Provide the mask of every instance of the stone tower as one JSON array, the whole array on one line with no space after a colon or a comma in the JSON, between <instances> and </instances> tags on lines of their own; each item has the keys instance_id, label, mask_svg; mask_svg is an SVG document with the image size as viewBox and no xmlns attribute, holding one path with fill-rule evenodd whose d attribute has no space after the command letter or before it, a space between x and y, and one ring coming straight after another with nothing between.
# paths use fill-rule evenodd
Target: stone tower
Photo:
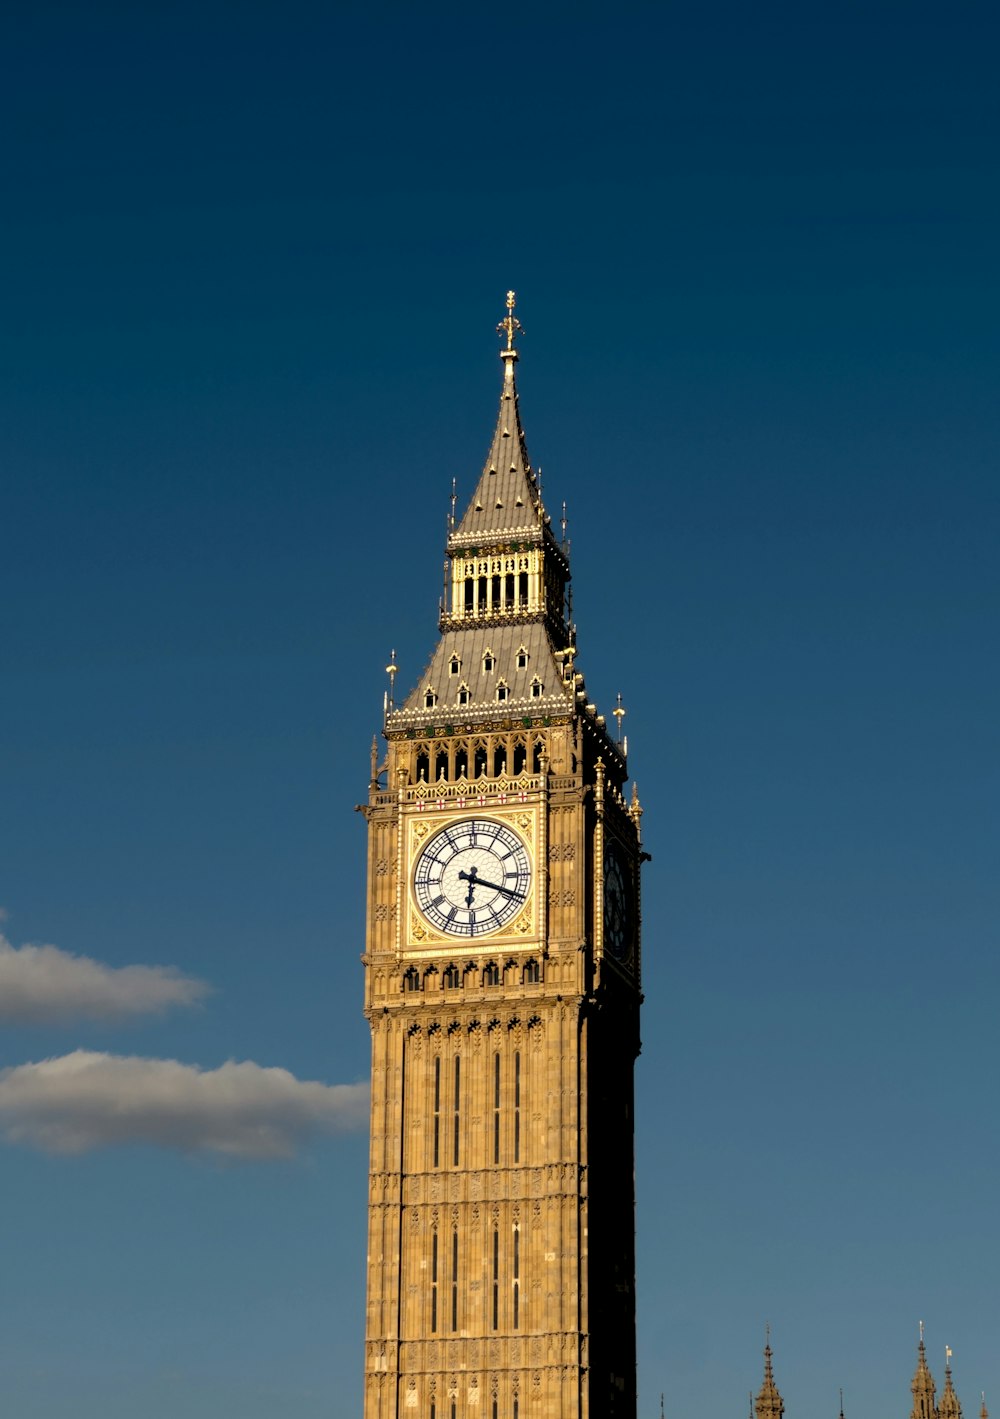
<instances>
[{"instance_id":1,"label":"stone tower","mask_svg":"<svg viewBox=\"0 0 1000 1419\"><path fill-rule=\"evenodd\" d=\"M372 1035L372 1097L364 1419L635 1419L633 1067L639 1048L640 960L639 870L641 809L634 789L627 798L625 749L608 725L588 698L576 658L567 545L553 531L527 451L515 383L519 326L510 292L501 331L503 377L499 415L485 466L464 516L449 520L446 585L436 646L418 683L401 704L387 697L384 761L374 747L369 798L365 1004Z\"/></svg>"}]
</instances>

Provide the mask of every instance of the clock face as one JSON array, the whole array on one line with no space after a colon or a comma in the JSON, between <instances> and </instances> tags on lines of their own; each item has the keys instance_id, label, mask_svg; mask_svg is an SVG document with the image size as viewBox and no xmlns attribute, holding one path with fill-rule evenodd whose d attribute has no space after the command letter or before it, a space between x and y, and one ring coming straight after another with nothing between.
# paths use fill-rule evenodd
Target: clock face
<instances>
[{"instance_id":1,"label":"clock face","mask_svg":"<svg viewBox=\"0 0 1000 1419\"><path fill-rule=\"evenodd\" d=\"M620 849L613 841L606 840L604 852L604 902L603 921L605 950L619 960L625 960L630 954L631 927L630 914L630 895L628 886L627 867Z\"/></svg>"},{"instance_id":2,"label":"clock face","mask_svg":"<svg viewBox=\"0 0 1000 1419\"><path fill-rule=\"evenodd\" d=\"M505 825L485 819L471 818L451 824L433 836L418 856L414 878L414 890L418 906L426 919L435 929L457 937L473 937L495 931L512 920L525 904L531 882L531 860L522 839Z\"/></svg>"}]
</instances>

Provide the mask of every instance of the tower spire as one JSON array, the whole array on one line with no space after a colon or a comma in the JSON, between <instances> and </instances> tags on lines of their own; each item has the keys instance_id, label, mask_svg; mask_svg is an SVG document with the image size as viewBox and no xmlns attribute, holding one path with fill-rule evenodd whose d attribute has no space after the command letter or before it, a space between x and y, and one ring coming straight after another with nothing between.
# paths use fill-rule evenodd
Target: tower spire
<instances>
[{"instance_id":1,"label":"tower spire","mask_svg":"<svg viewBox=\"0 0 1000 1419\"><path fill-rule=\"evenodd\" d=\"M952 1351L950 1347L946 1345L945 1350L946 1363L945 1368L945 1382L938 1410L939 1419L962 1419L961 1407L956 1393L953 1386L951 1365Z\"/></svg>"},{"instance_id":2,"label":"tower spire","mask_svg":"<svg viewBox=\"0 0 1000 1419\"><path fill-rule=\"evenodd\" d=\"M923 1334L923 1324L921 1320L917 1365L911 1385L913 1400L911 1419L937 1419L935 1400L936 1386L926 1361L926 1352Z\"/></svg>"},{"instance_id":3,"label":"tower spire","mask_svg":"<svg viewBox=\"0 0 1000 1419\"><path fill-rule=\"evenodd\" d=\"M756 1419L782 1419L784 1408L783 1400L774 1381L772 1358L772 1350L770 1344L770 1328L768 1325L766 1343L764 1351L764 1381L755 1401L754 1408Z\"/></svg>"}]
</instances>

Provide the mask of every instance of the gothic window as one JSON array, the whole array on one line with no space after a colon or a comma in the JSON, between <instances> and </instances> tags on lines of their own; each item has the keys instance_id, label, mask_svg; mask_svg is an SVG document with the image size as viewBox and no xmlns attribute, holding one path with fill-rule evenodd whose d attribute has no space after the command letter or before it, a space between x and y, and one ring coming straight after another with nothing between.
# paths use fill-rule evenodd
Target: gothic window
<instances>
[{"instance_id":1,"label":"gothic window","mask_svg":"<svg viewBox=\"0 0 1000 1419\"><path fill-rule=\"evenodd\" d=\"M458 1330L458 1251L459 1247L458 1234L457 1230L452 1233L452 1266L451 1289L451 1330L454 1332ZM455 1408L453 1403L451 1412L454 1416Z\"/></svg>"},{"instance_id":2,"label":"gothic window","mask_svg":"<svg viewBox=\"0 0 1000 1419\"><path fill-rule=\"evenodd\" d=\"M494 1228L492 1240L492 1326L493 1330L498 1330L499 1314L499 1231ZM493 1414L496 1419L497 1403L494 1399L493 1406Z\"/></svg>"},{"instance_id":3,"label":"gothic window","mask_svg":"<svg viewBox=\"0 0 1000 1419\"><path fill-rule=\"evenodd\" d=\"M473 577L467 576L464 580L464 609L467 614L472 613L475 608L475 582Z\"/></svg>"},{"instance_id":4,"label":"gothic window","mask_svg":"<svg viewBox=\"0 0 1000 1419\"><path fill-rule=\"evenodd\" d=\"M443 977L443 989L455 989L460 987L461 983L461 978L457 965L451 964L445 969Z\"/></svg>"},{"instance_id":5,"label":"gothic window","mask_svg":"<svg viewBox=\"0 0 1000 1419\"><path fill-rule=\"evenodd\" d=\"M438 1278L438 1235L436 1231L432 1235L431 1276L431 1308L430 1329L433 1334L437 1331L437 1300ZM433 1416L433 1403L430 1409Z\"/></svg>"},{"instance_id":6,"label":"gothic window","mask_svg":"<svg viewBox=\"0 0 1000 1419\"><path fill-rule=\"evenodd\" d=\"M515 579L513 574L507 574L505 578L505 609L510 610L514 609L515 602L514 598L515 594Z\"/></svg>"},{"instance_id":7,"label":"gothic window","mask_svg":"<svg viewBox=\"0 0 1000 1419\"><path fill-rule=\"evenodd\" d=\"M517 668L522 669L527 668L528 658L528 654L524 646L522 644L517 653Z\"/></svg>"},{"instance_id":8,"label":"gothic window","mask_svg":"<svg viewBox=\"0 0 1000 1419\"><path fill-rule=\"evenodd\" d=\"M495 666L495 657L491 649L488 648L484 651L482 664L484 673L491 673Z\"/></svg>"},{"instance_id":9,"label":"gothic window","mask_svg":"<svg viewBox=\"0 0 1000 1419\"><path fill-rule=\"evenodd\" d=\"M520 572L518 580L519 584L518 595L519 607L523 608L527 607L528 601L528 584L529 580L527 572Z\"/></svg>"},{"instance_id":10,"label":"gothic window","mask_svg":"<svg viewBox=\"0 0 1000 1419\"><path fill-rule=\"evenodd\" d=\"M515 742L513 753L513 774L516 776L522 773L526 767L527 755L527 750L523 741Z\"/></svg>"},{"instance_id":11,"label":"gothic window","mask_svg":"<svg viewBox=\"0 0 1000 1419\"><path fill-rule=\"evenodd\" d=\"M494 751L493 773L494 777L500 777L506 773L507 766L506 753L503 744L498 744Z\"/></svg>"},{"instance_id":12,"label":"gothic window","mask_svg":"<svg viewBox=\"0 0 1000 1419\"><path fill-rule=\"evenodd\" d=\"M455 760L455 777L458 779L468 777L468 753L466 747L456 749Z\"/></svg>"},{"instance_id":13,"label":"gothic window","mask_svg":"<svg viewBox=\"0 0 1000 1419\"><path fill-rule=\"evenodd\" d=\"M466 705L470 703L471 697L470 691L468 685L464 683L459 686L457 699L460 706Z\"/></svg>"},{"instance_id":14,"label":"gothic window","mask_svg":"<svg viewBox=\"0 0 1000 1419\"><path fill-rule=\"evenodd\" d=\"M454 1062L454 1096L453 1119L453 1163L456 1168L459 1164L460 1136L460 1101L461 1097L460 1086L461 1081L460 1066L460 1057L456 1056Z\"/></svg>"},{"instance_id":15,"label":"gothic window","mask_svg":"<svg viewBox=\"0 0 1000 1419\"><path fill-rule=\"evenodd\" d=\"M427 782L429 775L429 756L427 752L422 751L417 754L416 760L417 780L423 782Z\"/></svg>"},{"instance_id":16,"label":"gothic window","mask_svg":"<svg viewBox=\"0 0 1000 1419\"><path fill-rule=\"evenodd\" d=\"M513 1099L514 1151L514 1163L520 1163L521 1107L521 1056L519 1051L514 1054L514 1095Z\"/></svg>"},{"instance_id":17,"label":"gothic window","mask_svg":"<svg viewBox=\"0 0 1000 1419\"><path fill-rule=\"evenodd\" d=\"M535 743L533 751L533 765L532 772L537 774L541 772L543 749L544 751L544 740L539 739Z\"/></svg>"},{"instance_id":18,"label":"gothic window","mask_svg":"<svg viewBox=\"0 0 1000 1419\"><path fill-rule=\"evenodd\" d=\"M414 992L420 990L420 976L416 969L412 967L405 972L403 979L403 990L406 992Z\"/></svg>"},{"instance_id":19,"label":"gothic window","mask_svg":"<svg viewBox=\"0 0 1000 1419\"><path fill-rule=\"evenodd\" d=\"M531 687L531 696L534 698L541 698L543 687L542 683L538 677L535 677L532 682Z\"/></svg>"},{"instance_id":20,"label":"gothic window","mask_svg":"<svg viewBox=\"0 0 1000 1419\"><path fill-rule=\"evenodd\" d=\"M493 1155L494 1164L498 1164L500 1160L501 1090L501 1060L498 1052L494 1057ZM494 1285L496 1282L496 1262L494 1258ZM496 1297L494 1293L494 1312L496 1308ZM496 1328L496 1321L494 1317L494 1328Z\"/></svg>"},{"instance_id":21,"label":"gothic window","mask_svg":"<svg viewBox=\"0 0 1000 1419\"><path fill-rule=\"evenodd\" d=\"M439 1056L434 1058L433 1131L433 1166L438 1168L440 1157L440 1122L441 1100L441 1061ZM436 1282L436 1264L433 1278Z\"/></svg>"},{"instance_id":22,"label":"gothic window","mask_svg":"<svg viewBox=\"0 0 1000 1419\"><path fill-rule=\"evenodd\" d=\"M496 962L491 961L486 965L483 975L483 984L486 986L496 986L500 984L500 972Z\"/></svg>"},{"instance_id":23,"label":"gothic window","mask_svg":"<svg viewBox=\"0 0 1000 1419\"><path fill-rule=\"evenodd\" d=\"M513 1231L513 1282L512 1311L513 1329L519 1329L520 1280L519 1274L520 1266L520 1228L516 1224Z\"/></svg>"},{"instance_id":24,"label":"gothic window","mask_svg":"<svg viewBox=\"0 0 1000 1419\"><path fill-rule=\"evenodd\" d=\"M448 752L443 749L438 751L435 761L435 776L438 781L447 779L448 775Z\"/></svg>"},{"instance_id":25,"label":"gothic window","mask_svg":"<svg viewBox=\"0 0 1000 1419\"><path fill-rule=\"evenodd\" d=\"M523 977L524 983L531 984L539 984L541 976L539 964L537 960L531 959L526 964L524 968Z\"/></svg>"},{"instance_id":26,"label":"gothic window","mask_svg":"<svg viewBox=\"0 0 1000 1419\"><path fill-rule=\"evenodd\" d=\"M478 779L486 774L487 770L487 750L485 744L480 743L476 745L474 753L474 777Z\"/></svg>"},{"instance_id":27,"label":"gothic window","mask_svg":"<svg viewBox=\"0 0 1000 1419\"><path fill-rule=\"evenodd\" d=\"M457 655L451 658L449 667L451 676L456 676L460 673L461 665L461 661Z\"/></svg>"},{"instance_id":28,"label":"gothic window","mask_svg":"<svg viewBox=\"0 0 1000 1419\"><path fill-rule=\"evenodd\" d=\"M502 681L500 681L497 686L497 700L502 703L507 701L509 694L509 687Z\"/></svg>"},{"instance_id":29,"label":"gothic window","mask_svg":"<svg viewBox=\"0 0 1000 1419\"><path fill-rule=\"evenodd\" d=\"M437 696L432 687L427 687L424 697L425 708L435 708L437 701Z\"/></svg>"}]
</instances>

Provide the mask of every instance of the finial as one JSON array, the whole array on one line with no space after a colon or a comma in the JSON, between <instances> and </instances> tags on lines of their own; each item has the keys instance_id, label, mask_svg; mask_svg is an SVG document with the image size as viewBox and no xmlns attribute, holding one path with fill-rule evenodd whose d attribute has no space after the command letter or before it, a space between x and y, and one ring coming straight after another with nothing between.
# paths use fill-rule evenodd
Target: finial
<instances>
[{"instance_id":1,"label":"finial","mask_svg":"<svg viewBox=\"0 0 1000 1419\"><path fill-rule=\"evenodd\" d=\"M372 789L376 789L378 785L378 770L377 766L378 754L378 747L377 736L373 735L371 747L371 774L370 781Z\"/></svg>"},{"instance_id":2,"label":"finial","mask_svg":"<svg viewBox=\"0 0 1000 1419\"><path fill-rule=\"evenodd\" d=\"M945 1345L946 1369L950 1369L950 1363L953 1353L951 1346Z\"/></svg>"},{"instance_id":3,"label":"finial","mask_svg":"<svg viewBox=\"0 0 1000 1419\"><path fill-rule=\"evenodd\" d=\"M451 500L450 525L452 529L454 529L456 521L457 485L457 479L453 477L452 481Z\"/></svg>"},{"instance_id":4,"label":"finial","mask_svg":"<svg viewBox=\"0 0 1000 1419\"><path fill-rule=\"evenodd\" d=\"M567 515L567 504L565 500L562 503L561 527L562 537L562 543L565 547L568 522Z\"/></svg>"},{"instance_id":5,"label":"finial","mask_svg":"<svg viewBox=\"0 0 1000 1419\"><path fill-rule=\"evenodd\" d=\"M839 1415L839 1419L844 1419L843 1396L843 1391L842 1386L839 1391L840 1401Z\"/></svg>"},{"instance_id":6,"label":"finial","mask_svg":"<svg viewBox=\"0 0 1000 1419\"><path fill-rule=\"evenodd\" d=\"M985 1398L985 1391L981 1391L981 1402L980 1419L989 1419Z\"/></svg>"},{"instance_id":7,"label":"finial","mask_svg":"<svg viewBox=\"0 0 1000 1419\"><path fill-rule=\"evenodd\" d=\"M623 705L622 696L618 691L616 706L612 712L617 721L617 737L620 745L622 741L622 720L627 712Z\"/></svg>"},{"instance_id":8,"label":"finial","mask_svg":"<svg viewBox=\"0 0 1000 1419\"><path fill-rule=\"evenodd\" d=\"M665 1410L664 1409L664 1395L661 1391L660 1402L660 1419L664 1419Z\"/></svg>"},{"instance_id":9,"label":"finial","mask_svg":"<svg viewBox=\"0 0 1000 1419\"><path fill-rule=\"evenodd\" d=\"M924 1346L924 1323L921 1319L919 1322L919 1344L921 1348Z\"/></svg>"},{"instance_id":10,"label":"finial","mask_svg":"<svg viewBox=\"0 0 1000 1419\"><path fill-rule=\"evenodd\" d=\"M522 325L513 313L516 305L516 297L514 290L508 290L506 297L507 316L499 322L496 328L498 333L506 335L506 349L501 352L502 356L517 358L514 342L516 333L524 334Z\"/></svg>"},{"instance_id":11,"label":"finial","mask_svg":"<svg viewBox=\"0 0 1000 1419\"><path fill-rule=\"evenodd\" d=\"M386 667L386 672L389 677L389 690L387 698L387 708L391 709L394 705L394 681L399 668L396 662L396 653L394 649L391 651L390 662Z\"/></svg>"}]
</instances>

